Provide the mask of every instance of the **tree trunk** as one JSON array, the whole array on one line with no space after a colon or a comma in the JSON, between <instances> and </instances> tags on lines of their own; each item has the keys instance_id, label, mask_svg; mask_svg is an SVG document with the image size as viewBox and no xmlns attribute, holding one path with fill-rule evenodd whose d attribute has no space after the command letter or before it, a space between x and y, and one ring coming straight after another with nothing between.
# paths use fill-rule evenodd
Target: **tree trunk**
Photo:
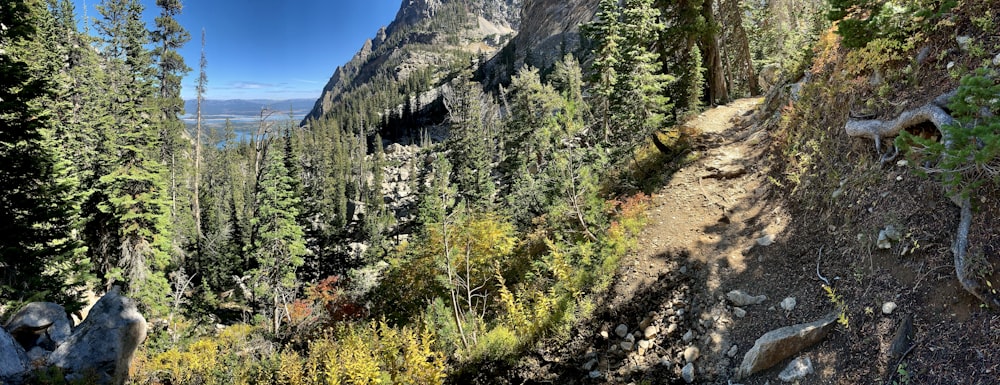
<instances>
[{"instance_id":1,"label":"tree trunk","mask_svg":"<svg viewBox=\"0 0 1000 385\"><path fill-rule=\"evenodd\" d=\"M709 101L711 105L723 104L728 102L728 92L721 57L721 52L718 37L718 26L715 19L713 10L714 0L704 0L702 8L702 14L708 27L702 38L702 45L704 46L705 64L707 71L707 77Z\"/></svg>"}]
</instances>

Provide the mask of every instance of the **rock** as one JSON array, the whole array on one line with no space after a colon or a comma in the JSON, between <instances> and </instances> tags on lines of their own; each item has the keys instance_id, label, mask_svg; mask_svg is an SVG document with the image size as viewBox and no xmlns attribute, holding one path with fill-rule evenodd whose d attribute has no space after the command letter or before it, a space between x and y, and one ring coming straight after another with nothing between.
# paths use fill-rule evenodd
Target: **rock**
<instances>
[{"instance_id":1,"label":"rock","mask_svg":"<svg viewBox=\"0 0 1000 385\"><path fill-rule=\"evenodd\" d=\"M666 332L667 336L668 335L672 334L677 330L678 326L676 323L672 323L667 327Z\"/></svg>"},{"instance_id":2,"label":"rock","mask_svg":"<svg viewBox=\"0 0 1000 385\"><path fill-rule=\"evenodd\" d=\"M632 351L634 347L634 343L629 341L624 341L620 343L620 345L621 349L625 351Z\"/></svg>"},{"instance_id":3,"label":"rock","mask_svg":"<svg viewBox=\"0 0 1000 385\"><path fill-rule=\"evenodd\" d=\"M624 339L624 341L632 343L636 342L635 341L635 336L632 334L627 334Z\"/></svg>"},{"instance_id":4,"label":"rock","mask_svg":"<svg viewBox=\"0 0 1000 385\"><path fill-rule=\"evenodd\" d=\"M788 297L783 300L782 300L780 304L781 308L787 311L793 311L797 304L796 298L794 297Z\"/></svg>"},{"instance_id":5,"label":"rock","mask_svg":"<svg viewBox=\"0 0 1000 385\"><path fill-rule=\"evenodd\" d=\"M892 246L892 241L898 241L901 239L901 235L899 231L895 229L893 225L888 225L885 229L881 230L878 236L877 245L879 249L890 249Z\"/></svg>"},{"instance_id":6,"label":"rock","mask_svg":"<svg viewBox=\"0 0 1000 385\"><path fill-rule=\"evenodd\" d=\"M683 335L682 340L686 343L692 341L695 337L694 332L691 330L689 330Z\"/></svg>"},{"instance_id":7,"label":"rock","mask_svg":"<svg viewBox=\"0 0 1000 385\"><path fill-rule=\"evenodd\" d=\"M967 36L956 36L956 41L961 49L964 51L967 51L972 40L971 37Z\"/></svg>"},{"instance_id":8,"label":"rock","mask_svg":"<svg viewBox=\"0 0 1000 385\"><path fill-rule=\"evenodd\" d=\"M659 333L659 329L655 326L649 326L644 329L643 334L644 338L649 339L655 336Z\"/></svg>"},{"instance_id":9,"label":"rock","mask_svg":"<svg viewBox=\"0 0 1000 385\"><path fill-rule=\"evenodd\" d=\"M30 362L34 363L35 362L44 362L44 359L47 358L51 351L47 350L40 346L35 346L29 350L26 354Z\"/></svg>"},{"instance_id":10,"label":"rock","mask_svg":"<svg viewBox=\"0 0 1000 385\"><path fill-rule=\"evenodd\" d=\"M786 368L779 373L779 379L785 382L792 382L801 380L814 372L813 366L809 357L799 357L790 362Z\"/></svg>"},{"instance_id":11,"label":"rock","mask_svg":"<svg viewBox=\"0 0 1000 385\"><path fill-rule=\"evenodd\" d=\"M602 338L602 339L606 339L605 340L609 338L609 334L606 330L602 330L599 334Z\"/></svg>"},{"instance_id":12,"label":"rock","mask_svg":"<svg viewBox=\"0 0 1000 385\"><path fill-rule=\"evenodd\" d=\"M597 379L602 377L602 373L600 371L596 370L592 371L587 375L592 379Z\"/></svg>"},{"instance_id":13,"label":"rock","mask_svg":"<svg viewBox=\"0 0 1000 385\"><path fill-rule=\"evenodd\" d=\"M896 360L900 359L909 350L912 345L913 339L913 318L911 314L907 314L898 326L893 339L890 345L889 353L891 359Z\"/></svg>"},{"instance_id":14,"label":"rock","mask_svg":"<svg viewBox=\"0 0 1000 385\"><path fill-rule=\"evenodd\" d=\"M33 302L25 306L10 318L5 327L24 349L29 351L34 347L39 346L49 351L54 350L70 336L71 330L71 322L64 308L57 304L49 302Z\"/></svg>"},{"instance_id":15,"label":"rock","mask_svg":"<svg viewBox=\"0 0 1000 385\"><path fill-rule=\"evenodd\" d=\"M897 167L906 167L909 165L909 161L905 159L901 160L900 160L896 163Z\"/></svg>"},{"instance_id":16,"label":"rock","mask_svg":"<svg viewBox=\"0 0 1000 385\"><path fill-rule=\"evenodd\" d=\"M768 64L763 67L758 75L758 81L764 93L766 93L774 86L775 86L780 79L781 73L781 65L773 63L772 64Z\"/></svg>"},{"instance_id":17,"label":"rock","mask_svg":"<svg viewBox=\"0 0 1000 385\"><path fill-rule=\"evenodd\" d=\"M810 323L789 326L770 331L756 340L754 346L746 353L737 373L737 377L742 378L771 367L783 360L824 339L835 326L840 313L834 312L821 319Z\"/></svg>"},{"instance_id":18,"label":"rock","mask_svg":"<svg viewBox=\"0 0 1000 385\"><path fill-rule=\"evenodd\" d=\"M618 337L623 338L628 334L628 329L627 325L623 324L621 324L616 327L615 332L615 333Z\"/></svg>"},{"instance_id":19,"label":"rock","mask_svg":"<svg viewBox=\"0 0 1000 385\"><path fill-rule=\"evenodd\" d=\"M84 373L93 373L99 383L123 384L127 379L134 354L139 345L146 339L147 324L145 319L138 311L135 301L120 295L120 288L116 286L96 303L85 320L76 328L71 336L48 357L48 364L59 367L67 374L67 378L73 380L81 378Z\"/></svg>"},{"instance_id":20,"label":"rock","mask_svg":"<svg viewBox=\"0 0 1000 385\"><path fill-rule=\"evenodd\" d=\"M952 61L948 63L947 62L946 69L950 70L951 69L955 66L955 62Z\"/></svg>"},{"instance_id":21,"label":"rock","mask_svg":"<svg viewBox=\"0 0 1000 385\"><path fill-rule=\"evenodd\" d=\"M897 308L897 304L891 301L890 301L883 303L882 310L883 314L888 315L892 314L893 311Z\"/></svg>"},{"instance_id":22,"label":"rock","mask_svg":"<svg viewBox=\"0 0 1000 385\"><path fill-rule=\"evenodd\" d=\"M694 346L690 346L684 350L683 355L685 362L692 363L700 357L700 350Z\"/></svg>"},{"instance_id":23,"label":"rock","mask_svg":"<svg viewBox=\"0 0 1000 385\"><path fill-rule=\"evenodd\" d=\"M992 64L995 66L1000 66L1000 54L997 54L992 60Z\"/></svg>"},{"instance_id":24,"label":"rock","mask_svg":"<svg viewBox=\"0 0 1000 385\"><path fill-rule=\"evenodd\" d=\"M738 352L738 347L737 345L733 345L728 351L726 354L729 358L731 358L735 357Z\"/></svg>"},{"instance_id":25,"label":"rock","mask_svg":"<svg viewBox=\"0 0 1000 385\"><path fill-rule=\"evenodd\" d=\"M768 298L764 295L752 296L740 290L733 290L726 294L728 300L735 306L741 306L755 305L763 302Z\"/></svg>"},{"instance_id":26,"label":"rock","mask_svg":"<svg viewBox=\"0 0 1000 385\"><path fill-rule=\"evenodd\" d=\"M643 352L649 349L653 345L651 341L649 340L640 340L638 343L638 347L640 352Z\"/></svg>"},{"instance_id":27,"label":"rock","mask_svg":"<svg viewBox=\"0 0 1000 385\"><path fill-rule=\"evenodd\" d=\"M7 333L4 329L0 328L0 383L18 383L29 369L29 360L24 350L11 335Z\"/></svg>"},{"instance_id":28,"label":"rock","mask_svg":"<svg viewBox=\"0 0 1000 385\"><path fill-rule=\"evenodd\" d=\"M734 307L733 312L734 315L738 318L744 318L747 314L747 312L743 309L739 307Z\"/></svg>"},{"instance_id":29,"label":"rock","mask_svg":"<svg viewBox=\"0 0 1000 385\"><path fill-rule=\"evenodd\" d=\"M582 369L589 372L590 371L598 364L598 360L595 358L596 359L592 359L584 364L582 367Z\"/></svg>"},{"instance_id":30,"label":"rock","mask_svg":"<svg viewBox=\"0 0 1000 385\"><path fill-rule=\"evenodd\" d=\"M687 363L682 369L682 376L683 380L687 383L693 383L695 379L695 369L693 363Z\"/></svg>"},{"instance_id":31,"label":"rock","mask_svg":"<svg viewBox=\"0 0 1000 385\"><path fill-rule=\"evenodd\" d=\"M765 234L765 235L761 237L756 240L757 245L762 246L768 246L772 245L775 241L775 236L772 234Z\"/></svg>"},{"instance_id":32,"label":"rock","mask_svg":"<svg viewBox=\"0 0 1000 385\"><path fill-rule=\"evenodd\" d=\"M672 363L668 357L661 357L660 362L659 360L660 365L667 367L673 366L672 365Z\"/></svg>"}]
</instances>

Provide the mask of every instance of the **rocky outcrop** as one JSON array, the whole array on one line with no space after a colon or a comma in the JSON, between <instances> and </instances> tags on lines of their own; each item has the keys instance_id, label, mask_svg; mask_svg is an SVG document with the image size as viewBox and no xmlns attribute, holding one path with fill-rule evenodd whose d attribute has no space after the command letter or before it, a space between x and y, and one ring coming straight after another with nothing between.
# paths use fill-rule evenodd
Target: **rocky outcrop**
<instances>
[{"instance_id":1,"label":"rocky outcrop","mask_svg":"<svg viewBox=\"0 0 1000 385\"><path fill-rule=\"evenodd\" d=\"M53 351L71 336L71 322L64 308L57 304L49 302L35 302L25 306L10 318L4 327L26 351L31 351L34 347L39 347L48 351Z\"/></svg>"},{"instance_id":2,"label":"rocky outcrop","mask_svg":"<svg viewBox=\"0 0 1000 385\"><path fill-rule=\"evenodd\" d=\"M82 378L85 374L97 376L97 380L101 383L123 384L127 378L132 360L137 348L146 338L147 325L145 319L139 312L134 301L119 294L120 288L115 287L97 302L86 319L74 330L73 334L48 357L48 364L61 368L70 380Z\"/></svg>"},{"instance_id":3,"label":"rocky outcrop","mask_svg":"<svg viewBox=\"0 0 1000 385\"><path fill-rule=\"evenodd\" d=\"M783 360L823 340L835 326L839 313L835 312L821 319L810 323L784 327L769 332L757 339L753 347L746 353L737 373L737 377L742 378L774 366Z\"/></svg>"},{"instance_id":4,"label":"rocky outcrop","mask_svg":"<svg viewBox=\"0 0 1000 385\"><path fill-rule=\"evenodd\" d=\"M11 335L7 333L4 329L0 328L0 383L15 383L20 381L24 375L29 369L29 362L24 350L15 340Z\"/></svg>"},{"instance_id":5,"label":"rocky outcrop","mask_svg":"<svg viewBox=\"0 0 1000 385\"><path fill-rule=\"evenodd\" d=\"M559 1L547 0L525 0L522 12L520 27L514 39L486 65L484 71L488 83L496 84L506 82L521 66L528 65L538 68L548 68L568 53L576 53L581 45L580 25L591 21L596 13L599 2L578 0Z\"/></svg>"},{"instance_id":6,"label":"rocky outcrop","mask_svg":"<svg viewBox=\"0 0 1000 385\"><path fill-rule=\"evenodd\" d=\"M450 53L463 51L488 55L501 48L518 29L521 23L522 0L503 0L483 2L460 2L456 0L403 0L395 19L388 27L380 29L372 39L366 40L360 50L349 62L337 67L311 112L304 118L303 125L310 119L318 119L330 112L351 90L360 88L378 74L392 74L401 82L420 69L444 66L463 56ZM456 29L456 14L461 18ZM395 106L383 106L387 111Z\"/></svg>"}]
</instances>

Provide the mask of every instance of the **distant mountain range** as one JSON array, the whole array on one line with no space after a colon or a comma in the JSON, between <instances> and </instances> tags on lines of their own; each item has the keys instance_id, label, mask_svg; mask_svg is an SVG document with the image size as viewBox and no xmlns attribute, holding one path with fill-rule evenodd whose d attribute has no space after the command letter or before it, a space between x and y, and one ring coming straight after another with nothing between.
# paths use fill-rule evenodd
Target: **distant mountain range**
<instances>
[{"instance_id":1,"label":"distant mountain range","mask_svg":"<svg viewBox=\"0 0 1000 385\"><path fill-rule=\"evenodd\" d=\"M266 107L277 111L278 114L287 114L290 107L299 119L312 109L316 101L311 99L268 100L261 99L235 99L231 100L204 100L202 104L202 113L204 117L245 117L256 116L260 113L262 108ZM185 100L185 117L193 117L197 110L196 100Z\"/></svg>"}]
</instances>

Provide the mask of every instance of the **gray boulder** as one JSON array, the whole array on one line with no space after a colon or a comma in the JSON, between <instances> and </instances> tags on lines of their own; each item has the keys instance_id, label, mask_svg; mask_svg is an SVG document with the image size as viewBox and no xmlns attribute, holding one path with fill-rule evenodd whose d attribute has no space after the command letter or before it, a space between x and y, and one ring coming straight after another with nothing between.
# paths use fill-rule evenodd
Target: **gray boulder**
<instances>
[{"instance_id":1,"label":"gray boulder","mask_svg":"<svg viewBox=\"0 0 1000 385\"><path fill-rule=\"evenodd\" d=\"M29 362L24 350L15 340L15 339L2 328L0 328L0 383L18 382L29 369Z\"/></svg>"},{"instance_id":2,"label":"gray boulder","mask_svg":"<svg viewBox=\"0 0 1000 385\"><path fill-rule=\"evenodd\" d=\"M30 350L35 347L41 347L46 350L52 351L68 339L71 333L71 322L63 306L50 302L33 302L25 306L10 318L5 327L9 332L21 345L26 350Z\"/></svg>"},{"instance_id":3,"label":"gray boulder","mask_svg":"<svg viewBox=\"0 0 1000 385\"><path fill-rule=\"evenodd\" d=\"M91 310L88 316L76 329L72 335L49 356L48 364L62 368L67 374L67 379L74 380L82 377L84 373L93 372L100 383L123 384L127 379L131 362L138 345L145 340L147 328L146 319L139 313L134 301L120 295L120 289L115 287L98 301Z\"/></svg>"},{"instance_id":4,"label":"gray boulder","mask_svg":"<svg viewBox=\"0 0 1000 385\"><path fill-rule=\"evenodd\" d=\"M839 313L833 312L822 319L809 323L783 327L769 332L757 339L753 347L746 353L737 373L737 377L744 378L750 375L773 366L785 359L800 352L824 339L835 326Z\"/></svg>"}]
</instances>

